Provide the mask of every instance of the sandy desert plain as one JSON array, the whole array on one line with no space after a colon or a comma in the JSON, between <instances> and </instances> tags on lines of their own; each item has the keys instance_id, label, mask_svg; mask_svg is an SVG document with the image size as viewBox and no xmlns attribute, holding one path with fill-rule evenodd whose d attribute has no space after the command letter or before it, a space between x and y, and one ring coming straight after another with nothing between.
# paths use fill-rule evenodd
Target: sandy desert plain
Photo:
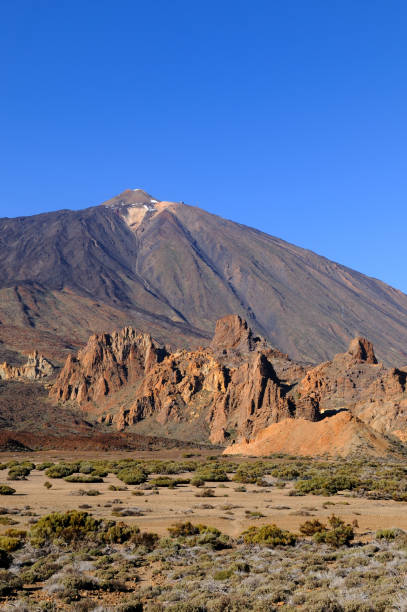
<instances>
[{"instance_id":1,"label":"sandy desert plain","mask_svg":"<svg viewBox=\"0 0 407 612\"><path fill-rule=\"evenodd\" d=\"M221 450L177 448L147 451L69 451L5 452L1 455L0 483L15 488L15 494L0 496L0 548L6 549L0 555L0 609L25 611L60 610L207 612L253 610L369 611L406 610L407 522L404 461L392 459L354 458L343 459L309 458L275 455L265 459L222 456ZM8 480L14 469L37 466L21 479ZM69 466L71 474L66 477L52 477L54 467ZM139 484L125 484L125 479L134 481L140 467L143 477ZM72 479L89 480L98 475L100 482L68 482ZM125 465L133 476L126 478Z\"/></svg>"}]
</instances>

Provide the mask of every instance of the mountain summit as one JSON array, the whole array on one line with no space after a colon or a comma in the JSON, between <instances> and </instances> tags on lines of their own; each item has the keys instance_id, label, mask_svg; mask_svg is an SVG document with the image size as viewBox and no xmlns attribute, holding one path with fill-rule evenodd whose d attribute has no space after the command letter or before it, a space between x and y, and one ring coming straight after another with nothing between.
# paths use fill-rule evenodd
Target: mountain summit
<instances>
[{"instance_id":1,"label":"mountain summit","mask_svg":"<svg viewBox=\"0 0 407 612\"><path fill-rule=\"evenodd\" d=\"M107 201L102 203L101 206L108 206L113 208L125 206L146 206L151 205L159 202L142 189L127 189L127 190Z\"/></svg>"},{"instance_id":2,"label":"mountain summit","mask_svg":"<svg viewBox=\"0 0 407 612\"><path fill-rule=\"evenodd\" d=\"M111 330L130 325L150 333L157 341L177 347L195 347L209 343L216 320L233 313L248 321L252 330L295 359L317 363L345 350L352 337L367 337L375 344L378 360L395 365L407 363L407 296L386 284L257 230L222 218L187 204L157 200L141 189L129 189L100 205L78 211L63 210L29 217L0 219L0 360L9 351L30 351L37 349L46 357L59 363L71 352L82 345L91 333Z\"/></svg>"}]
</instances>

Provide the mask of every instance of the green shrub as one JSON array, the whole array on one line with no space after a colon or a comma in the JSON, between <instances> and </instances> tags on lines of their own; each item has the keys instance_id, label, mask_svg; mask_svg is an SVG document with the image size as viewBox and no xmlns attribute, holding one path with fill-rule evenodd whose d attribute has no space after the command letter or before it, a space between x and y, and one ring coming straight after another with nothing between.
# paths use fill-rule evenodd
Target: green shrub
<instances>
[{"instance_id":1,"label":"green shrub","mask_svg":"<svg viewBox=\"0 0 407 612\"><path fill-rule=\"evenodd\" d=\"M319 531L314 534L314 540L319 543L323 542L336 548L344 545L348 545L354 538L354 532L353 528L350 524L346 524L343 520L333 514L328 520L331 528L329 529Z\"/></svg>"},{"instance_id":2,"label":"green shrub","mask_svg":"<svg viewBox=\"0 0 407 612\"><path fill-rule=\"evenodd\" d=\"M75 483L101 483L103 482L103 478L95 474L72 474L66 477L63 479L67 482Z\"/></svg>"},{"instance_id":3,"label":"green shrub","mask_svg":"<svg viewBox=\"0 0 407 612\"><path fill-rule=\"evenodd\" d=\"M308 536L312 536L319 532L324 531L327 529L325 525L320 522L319 520L315 519L316 520L311 520L307 521L300 526L300 530L301 534Z\"/></svg>"},{"instance_id":4,"label":"green shrub","mask_svg":"<svg viewBox=\"0 0 407 612\"><path fill-rule=\"evenodd\" d=\"M14 574L5 570L0 570L0 596L3 597L7 596L13 593L13 592L22 588L23 584L22 580Z\"/></svg>"},{"instance_id":5,"label":"green shrub","mask_svg":"<svg viewBox=\"0 0 407 612\"><path fill-rule=\"evenodd\" d=\"M208 545L215 550L219 550L230 547L230 538L224 534L223 534L216 528L201 524L195 525L188 521L188 522L177 524L168 528L171 538L185 537L192 538L192 543L200 545Z\"/></svg>"},{"instance_id":6,"label":"green shrub","mask_svg":"<svg viewBox=\"0 0 407 612\"><path fill-rule=\"evenodd\" d=\"M150 551L154 549L156 545L159 540L159 535L154 533L148 532L140 532L134 531L131 537L131 542L136 546L140 546Z\"/></svg>"},{"instance_id":7,"label":"green shrub","mask_svg":"<svg viewBox=\"0 0 407 612\"><path fill-rule=\"evenodd\" d=\"M214 575L214 579L218 581L221 581L229 579L234 573L234 568L230 567L232 568L217 571Z\"/></svg>"},{"instance_id":8,"label":"green shrub","mask_svg":"<svg viewBox=\"0 0 407 612\"><path fill-rule=\"evenodd\" d=\"M0 495L11 495L15 493L16 491L15 489L6 485L0 485Z\"/></svg>"},{"instance_id":9,"label":"green shrub","mask_svg":"<svg viewBox=\"0 0 407 612\"><path fill-rule=\"evenodd\" d=\"M52 483L48 482L50 481L45 481L44 483L44 487L48 489L48 491L51 487L52 489Z\"/></svg>"},{"instance_id":10,"label":"green shrub","mask_svg":"<svg viewBox=\"0 0 407 612\"><path fill-rule=\"evenodd\" d=\"M54 464L55 463L49 461L47 462L43 462L37 465L36 468L37 470L42 471L49 468L53 466Z\"/></svg>"},{"instance_id":11,"label":"green shrub","mask_svg":"<svg viewBox=\"0 0 407 612\"><path fill-rule=\"evenodd\" d=\"M24 542L22 538L5 535L1 535L0 538L0 548L8 552L11 552L16 550L22 546Z\"/></svg>"},{"instance_id":12,"label":"green shrub","mask_svg":"<svg viewBox=\"0 0 407 612\"><path fill-rule=\"evenodd\" d=\"M175 538L178 537L183 537L195 535L200 533L199 526L195 525L188 521L189 522L181 523L177 524L168 528L170 535Z\"/></svg>"},{"instance_id":13,"label":"green shrub","mask_svg":"<svg viewBox=\"0 0 407 612\"><path fill-rule=\"evenodd\" d=\"M248 544L257 544L268 547L285 546L292 546L296 544L297 539L296 535L285 530L280 529L274 524L270 525L266 525L258 527L253 526L241 534L242 535L244 542Z\"/></svg>"},{"instance_id":14,"label":"green shrub","mask_svg":"<svg viewBox=\"0 0 407 612\"><path fill-rule=\"evenodd\" d=\"M265 465L263 461L258 461L252 464L246 463L239 465L233 477L233 481L247 484L255 484L258 480L263 478L267 470Z\"/></svg>"},{"instance_id":15,"label":"green shrub","mask_svg":"<svg viewBox=\"0 0 407 612\"><path fill-rule=\"evenodd\" d=\"M140 529L136 526L130 526L122 522L114 524L108 528L104 534L103 538L106 542L113 543L122 543L126 542L131 539L133 535L140 533Z\"/></svg>"},{"instance_id":16,"label":"green shrub","mask_svg":"<svg viewBox=\"0 0 407 612\"><path fill-rule=\"evenodd\" d=\"M45 475L50 478L64 478L71 475L78 471L80 465L76 464L66 464L60 463L62 464L55 464L46 469Z\"/></svg>"},{"instance_id":17,"label":"green shrub","mask_svg":"<svg viewBox=\"0 0 407 612\"><path fill-rule=\"evenodd\" d=\"M19 480L26 480L27 477L30 473L30 469L26 466L21 465L10 468L8 474L7 479L16 481Z\"/></svg>"},{"instance_id":18,"label":"green shrub","mask_svg":"<svg viewBox=\"0 0 407 612\"><path fill-rule=\"evenodd\" d=\"M391 528L389 529L382 529L377 531L375 536L377 540L378 539L393 540L399 535L400 529Z\"/></svg>"},{"instance_id":19,"label":"green shrub","mask_svg":"<svg viewBox=\"0 0 407 612\"><path fill-rule=\"evenodd\" d=\"M342 490L351 490L357 488L361 484L359 479L351 476L345 475L331 476L333 477L318 475L306 480L300 480L295 485L297 492L303 495L310 493L316 495L333 495Z\"/></svg>"},{"instance_id":20,"label":"green shrub","mask_svg":"<svg viewBox=\"0 0 407 612\"><path fill-rule=\"evenodd\" d=\"M137 485L146 482L148 477L147 472L140 466L135 467L125 468L117 472L117 477L121 480L127 484L132 485Z\"/></svg>"},{"instance_id":21,"label":"green shrub","mask_svg":"<svg viewBox=\"0 0 407 612\"><path fill-rule=\"evenodd\" d=\"M191 479L190 484L196 487L201 487L205 485L205 481L201 478L197 476L196 476Z\"/></svg>"},{"instance_id":22,"label":"green shrub","mask_svg":"<svg viewBox=\"0 0 407 612\"><path fill-rule=\"evenodd\" d=\"M41 546L46 543L59 539L69 543L78 540L82 540L91 534L95 534L100 529L101 521L94 518L86 512L74 510L70 510L65 513L52 513L41 518L32 528L30 534L31 543L35 546Z\"/></svg>"},{"instance_id":23,"label":"green shrub","mask_svg":"<svg viewBox=\"0 0 407 612\"><path fill-rule=\"evenodd\" d=\"M159 487L165 487L174 488L179 485L184 484L189 484L191 479L172 478L168 476L160 476L151 480L150 483L152 486Z\"/></svg>"},{"instance_id":24,"label":"green shrub","mask_svg":"<svg viewBox=\"0 0 407 612\"><path fill-rule=\"evenodd\" d=\"M196 472L196 477L206 482L224 482L229 480L226 472L225 467L218 463L211 463L200 466Z\"/></svg>"},{"instance_id":25,"label":"green shrub","mask_svg":"<svg viewBox=\"0 0 407 612\"><path fill-rule=\"evenodd\" d=\"M11 517L5 516L0 516L0 525L13 525L17 524L17 521L14 521Z\"/></svg>"},{"instance_id":26,"label":"green shrub","mask_svg":"<svg viewBox=\"0 0 407 612\"><path fill-rule=\"evenodd\" d=\"M37 561L21 575L25 583L31 583L42 582L47 580L54 574L60 570L62 566L56 563L53 559L49 560L41 559Z\"/></svg>"}]
</instances>

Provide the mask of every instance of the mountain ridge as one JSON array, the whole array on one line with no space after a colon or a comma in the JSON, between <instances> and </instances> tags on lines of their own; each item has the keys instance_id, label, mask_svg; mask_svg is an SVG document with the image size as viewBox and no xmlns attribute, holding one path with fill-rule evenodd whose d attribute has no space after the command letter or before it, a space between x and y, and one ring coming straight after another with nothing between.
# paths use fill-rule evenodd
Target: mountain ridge
<instances>
[{"instance_id":1,"label":"mountain ridge","mask_svg":"<svg viewBox=\"0 0 407 612\"><path fill-rule=\"evenodd\" d=\"M248 321L255 331L295 359L317 363L344 349L353 336L368 336L374 343L380 359L389 364L401 365L407 362L407 296L400 291L324 257L253 228L242 225L180 202L160 202L142 190L127 190L111 200L80 211L57 211L28 217L0 219L0 256L4 262L0 274L0 349L11 350L22 344L13 338L13 328L41 337L43 354L63 362L71 344L76 349L94 332L111 331L129 324L150 333L159 341L178 347L193 347L208 343L216 320L234 311ZM38 346L30 345L26 349L31 352Z\"/></svg>"}]
</instances>

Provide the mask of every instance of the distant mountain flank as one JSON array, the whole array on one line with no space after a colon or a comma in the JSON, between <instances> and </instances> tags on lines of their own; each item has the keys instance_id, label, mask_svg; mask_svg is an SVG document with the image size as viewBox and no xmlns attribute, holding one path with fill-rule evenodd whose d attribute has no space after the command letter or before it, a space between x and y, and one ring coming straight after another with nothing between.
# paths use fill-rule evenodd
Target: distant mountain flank
<instances>
[{"instance_id":1,"label":"distant mountain flank","mask_svg":"<svg viewBox=\"0 0 407 612\"><path fill-rule=\"evenodd\" d=\"M233 312L248 320L253 331L295 360L316 363L344 350L353 336L365 336L374 343L379 359L386 364L402 365L407 363L407 296L390 286L255 229L241 225L180 202L159 201L144 191L129 189L100 205L77 211L64 210L27 217L0 219L0 362L15 355L15 365L21 364L21 353L27 354L37 350L54 363L62 363L68 355L82 347L90 334L130 326L151 334L157 342L176 348L195 348L209 344L215 321Z\"/></svg>"}]
</instances>

